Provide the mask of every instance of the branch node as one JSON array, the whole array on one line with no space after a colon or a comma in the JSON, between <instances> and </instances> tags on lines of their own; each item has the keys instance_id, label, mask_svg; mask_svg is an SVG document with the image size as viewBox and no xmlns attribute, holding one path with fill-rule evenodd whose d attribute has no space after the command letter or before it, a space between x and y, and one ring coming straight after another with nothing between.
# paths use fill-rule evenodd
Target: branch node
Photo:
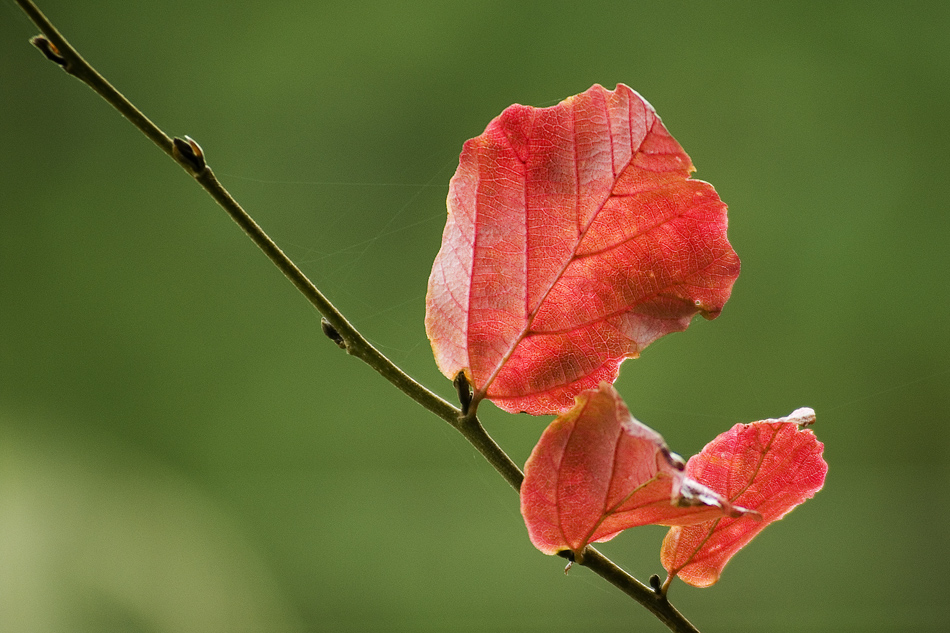
<instances>
[{"instance_id":1,"label":"branch node","mask_svg":"<svg viewBox=\"0 0 950 633\"><path fill-rule=\"evenodd\" d=\"M465 375L464 371L460 371L456 376L453 383L457 391L461 408L461 416L468 416L470 406L472 401L472 392L470 383Z\"/></svg>"},{"instance_id":2,"label":"branch node","mask_svg":"<svg viewBox=\"0 0 950 633\"><path fill-rule=\"evenodd\" d=\"M67 61L60 53L57 47L44 36L38 35L30 38L30 43L43 53L46 58L60 66L65 70L67 69Z\"/></svg>"},{"instance_id":3,"label":"branch node","mask_svg":"<svg viewBox=\"0 0 950 633\"><path fill-rule=\"evenodd\" d=\"M665 597L662 589L662 585L659 576L656 574L652 574L649 579L649 583L651 587L658 596Z\"/></svg>"},{"instance_id":4,"label":"branch node","mask_svg":"<svg viewBox=\"0 0 950 633\"><path fill-rule=\"evenodd\" d=\"M321 318L321 326L323 333L339 347L344 350L348 348L343 338L336 329L326 318Z\"/></svg>"},{"instance_id":5,"label":"branch node","mask_svg":"<svg viewBox=\"0 0 950 633\"><path fill-rule=\"evenodd\" d=\"M202 172L206 167L204 156L201 147L192 139L187 135L182 138L175 137L173 140L173 153L176 160L185 165L196 175Z\"/></svg>"}]
</instances>

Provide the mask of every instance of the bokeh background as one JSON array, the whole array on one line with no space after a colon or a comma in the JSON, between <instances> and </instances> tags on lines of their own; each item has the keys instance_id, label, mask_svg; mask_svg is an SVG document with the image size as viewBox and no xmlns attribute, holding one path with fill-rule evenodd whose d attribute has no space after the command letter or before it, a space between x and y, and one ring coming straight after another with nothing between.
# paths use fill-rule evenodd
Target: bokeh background
<instances>
[{"instance_id":1,"label":"bokeh background","mask_svg":"<svg viewBox=\"0 0 950 633\"><path fill-rule=\"evenodd\" d=\"M512 102L549 106L594 84L628 83L646 97L730 207L730 235L744 268L722 317L663 339L624 366L617 385L635 414L688 456L729 426L813 406L831 470L823 492L764 533L732 561L718 585L705 591L674 584L670 598L703 631L946 631L950 508L950 292L950 150L950 3L569 2L148 2L43 0L41 7L89 60L169 133L196 138L221 180L365 335L411 374L451 399L451 385L436 371L423 327L425 286L445 221L444 200L461 145ZM664 631L652 616L582 567L564 577L562 559L542 556L529 544L513 491L452 431L323 337L318 316L195 183L85 87L60 71L26 43L35 30L10 0L0 11L0 630L33 633L76 631ZM658 572L662 527L623 533L602 550L643 580ZM506 415L486 404L482 422L521 464L550 418Z\"/></svg>"}]
</instances>

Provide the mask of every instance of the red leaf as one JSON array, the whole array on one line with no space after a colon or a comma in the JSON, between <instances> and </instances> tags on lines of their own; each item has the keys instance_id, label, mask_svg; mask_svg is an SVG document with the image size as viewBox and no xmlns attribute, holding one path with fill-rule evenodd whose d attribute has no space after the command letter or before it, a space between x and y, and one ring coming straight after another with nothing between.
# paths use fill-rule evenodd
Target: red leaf
<instances>
[{"instance_id":1,"label":"red leaf","mask_svg":"<svg viewBox=\"0 0 950 633\"><path fill-rule=\"evenodd\" d=\"M723 568L733 555L769 524L779 519L822 488L827 470L827 464L822 457L823 445L810 430L802 430L803 426L814 422L814 411L803 407L784 418L737 425L714 440L687 463L686 474L721 494L732 502L754 510L760 515L759 519L726 517L687 527L672 527L662 543L661 559L671 578L677 575L692 586L707 587L717 582Z\"/></svg>"},{"instance_id":2,"label":"red leaf","mask_svg":"<svg viewBox=\"0 0 950 633\"><path fill-rule=\"evenodd\" d=\"M547 555L570 549L579 559L587 543L608 540L626 528L648 524L688 524L724 514L739 516L747 511L734 506L711 490L685 477L683 461L670 452L660 435L633 418L613 387L603 382L598 390L588 390L579 395L575 407L559 417L546 429L525 465L525 478L521 488L521 509L532 543Z\"/></svg>"},{"instance_id":3,"label":"red leaf","mask_svg":"<svg viewBox=\"0 0 950 633\"><path fill-rule=\"evenodd\" d=\"M474 403L486 396L504 410L536 414L559 413L569 408L578 392L616 379L620 363L663 335L685 329L695 313L712 319L720 313L739 271L739 260L726 238L726 208L710 184L689 179L692 162L662 124L650 104L622 83L612 92L598 85L549 109L512 105L490 123L482 135L464 143L458 168L449 186L447 224L428 284L426 327L440 371L452 379L463 369L475 390Z\"/></svg>"}]
</instances>

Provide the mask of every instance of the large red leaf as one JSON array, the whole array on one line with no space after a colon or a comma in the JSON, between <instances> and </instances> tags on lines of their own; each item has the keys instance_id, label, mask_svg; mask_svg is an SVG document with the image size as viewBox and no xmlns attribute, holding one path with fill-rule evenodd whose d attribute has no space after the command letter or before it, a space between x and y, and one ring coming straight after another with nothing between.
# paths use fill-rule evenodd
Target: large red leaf
<instances>
[{"instance_id":1,"label":"large red leaf","mask_svg":"<svg viewBox=\"0 0 950 633\"><path fill-rule=\"evenodd\" d=\"M525 476L521 489L521 509L532 543L543 552L549 554L570 550L579 558L588 543L608 540L624 529L645 524L690 524L726 514L740 516L748 511L733 505L710 489L686 477L682 460L670 452L660 435L633 418L617 392L606 382L596 390L588 390L579 395L575 407L559 417L546 429L525 465Z\"/></svg>"},{"instance_id":2,"label":"large red leaf","mask_svg":"<svg viewBox=\"0 0 950 633\"><path fill-rule=\"evenodd\" d=\"M822 456L823 446L810 430L803 430L803 426L814 422L814 411L803 407L785 418L737 425L714 440L687 462L686 474L721 494L732 502L754 510L760 515L758 519L725 517L686 527L672 527L662 543L661 559L671 578L677 575L689 584L699 587L707 587L717 582L723 568L732 556L770 523L781 518L792 509L814 495L823 485L828 466Z\"/></svg>"},{"instance_id":3,"label":"large red leaf","mask_svg":"<svg viewBox=\"0 0 950 633\"><path fill-rule=\"evenodd\" d=\"M447 222L428 285L426 327L440 371L452 379L463 370L474 388L474 403L486 396L504 410L542 414L566 411L578 392L616 379L620 363L663 335L685 329L695 313L712 319L720 313L739 271L739 260L726 238L726 208L711 185L688 178L694 169L688 156L666 130L650 104L622 83L613 92L597 85L548 109L513 105L491 122L483 134L466 142L449 189Z\"/></svg>"}]
</instances>

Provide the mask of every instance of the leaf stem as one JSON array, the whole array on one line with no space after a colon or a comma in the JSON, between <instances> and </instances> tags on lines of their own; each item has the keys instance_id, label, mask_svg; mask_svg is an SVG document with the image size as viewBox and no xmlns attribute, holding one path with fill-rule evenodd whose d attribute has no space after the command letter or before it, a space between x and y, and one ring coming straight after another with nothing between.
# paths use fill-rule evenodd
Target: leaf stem
<instances>
[{"instance_id":1,"label":"leaf stem","mask_svg":"<svg viewBox=\"0 0 950 633\"><path fill-rule=\"evenodd\" d=\"M478 393L467 412L463 412L409 376L367 341L276 244L230 194L206 163L203 151L192 139L172 139L115 88L73 48L31 0L14 0L43 34L30 40L45 56L91 88L191 175L228 214L325 319L324 331L350 354L362 360L409 397L459 431L466 439L517 492L520 488L524 474L487 432L475 415ZM699 633L666 599L638 581L592 547L587 546L581 564L595 572L646 608L676 633Z\"/></svg>"}]
</instances>

